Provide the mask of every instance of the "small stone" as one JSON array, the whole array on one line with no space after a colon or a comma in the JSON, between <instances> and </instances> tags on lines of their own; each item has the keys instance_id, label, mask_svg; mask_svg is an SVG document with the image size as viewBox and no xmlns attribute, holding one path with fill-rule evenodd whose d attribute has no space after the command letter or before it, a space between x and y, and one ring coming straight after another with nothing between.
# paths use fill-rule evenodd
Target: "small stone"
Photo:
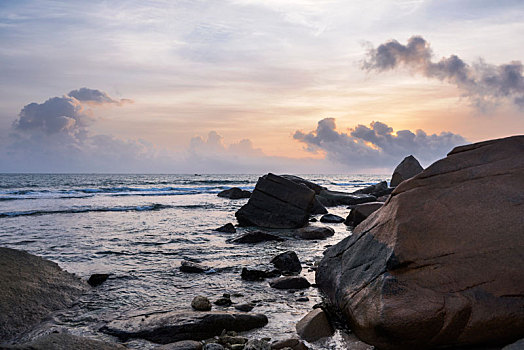
<instances>
[{"instance_id":1,"label":"small stone","mask_svg":"<svg viewBox=\"0 0 524 350\"><path fill-rule=\"evenodd\" d=\"M225 350L225 349L222 345L215 343L209 343L205 345L204 344L203 350Z\"/></svg>"},{"instance_id":2,"label":"small stone","mask_svg":"<svg viewBox=\"0 0 524 350\"><path fill-rule=\"evenodd\" d=\"M195 296L191 304L192 308L198 311L207 311L211 310L212 306L211 303L207 297L203 296Z\"/></svg>"},{"instance_id":3,"label":"small stone","mask_svg":"<svg viewBox=\"0 0 524 350\"><path fill-rule=\"evenodd\" d=\"M333 335L334 331L325 313L322 309L318 308L310 312L299 321L296 325L296 330L299 335L303 339L307 341L313 342L319 339Z\"/></svg>"},{"instance_id":4,"label":"small stone","mask_svg":"<svg viewBox=\"0 0 524 350\"><path fill-rule=\"evenodd\" d=\"M295 236L298 238L309 240L322 239L326 239L326 238L334 235L334 229L330 227L326 226L306 226L306 227L299 229L294 232Z\"/></svg>"},{"instance_id":5,"label":"small stone","mask_svg":"<svg viewBox=\"0 0 524 350\"><path fill-rule=\"evenodd\" d=\"M251 339L245 344L244 349L245 350L271 350L271 346L267 340L263 339Z\"/></svg>"},{"instance_id":6,"label":"small stone","mask_svg":"<svg viewBox=\"0 0 524 350\"><path fill-rule=\"evenodd\" d=\"M300 297L295 300L298 302L308 302L309 300L310 299L306 296L302 297Z\"/></svg>"},{"instance_id":7,"label":"small stone","mask_svg":"<svg viewBox=\"0 0 524 350\"><path fill-rule=\"evenodd\" d=\"M107 280L110 274L92 274L88 280L87 283L93 287L99 286L100 285Z\"/></svg>"},{"instance_id":8,"label":"small stone","mask_svg":"<svg viewBox=\"0 0 524 350\"><path fill-rule=\"evenodd\" d=\"M278 289L300 289L309 288L311 285L308 280L304 277L300 276L283 276L276 279L270 282L270 287Z\"/></svg>"},{"instance_id":9,"label":"small stone","mask_svg":"<svg viewBox=\"0 0 524 350\"><path fill-rule=\"evenodd\" d=\"M272 344L272 349L275 350L282 350L286 349L297 350L308 350L308 347L301 341L297 338L291 338L283 340L277 341Z\"/></svg>"},{"instance_id":10,"label":"small stone","mask_svg":"<svg viewBox=\"0 0 524 350\"><path fill-rule=\"evenodd\" d=\"M158 350L201 350L202 348L202 343L197 341L191 340L182 340L184 341L180 341L160 346L154 349Z\"/></svg>"},{"instance_id":11,"label":"small stone","mask_svg":"<svg viewBox=\"0 0 524 350\"><path fill-rule=\"evenodd\" d=\"M202 273L209 269L209 268L199 264L190 261L184 260L182 260L179 268L181 272L190 273Z\"/></svg>"},{"instance_id":12,"label":"small stone","mask_svg":"<svg viewBox=\"0 0 524 350\"><path fill-rule=\"evenodd\" d=\"M222 306L231 306L232 304L232 302L230 298L230 295L226 293L224 293L222 298L217 299L214 303L215 305Z\"/></svg>"},{"instance_id":13,"label":"small stone","mask_svg":"<svg viewBox=\"0 0 524 350\"><path fill-rule=\"evenodd\" d=\"M216 229L215 230L215 231L227 233L236 233L236 229L232 223L228 223Z\"/></svg>"},{"instance_id":14,"label":"small stone","mask_svg":"<svg viewBox=\"0 0 524 350\"><path fill-rule=\"evenodd\" d=\"M302 268L300 261L297 255L294 251L287 251L272 258L271 262L275 267L283 272L300 273Z\"/></svg>"},{"instance_id":15,"label":"small stone","mask_svg":"<svg viewBox=\"0 0 524 350\"><path fill-rule=\"evenodd\" d=\"M257 243L269 241L284 241L284 239L276 235L261 231L255 231L253 232L249 232L242 235L231 240L232 243Z\"/></svg>"},{"instance_id":16,"label":"small stone","mask_svg":"<svg viewBox=\"0 0 524 350\"><path fill-rule=\"evenodd\" d=\"M254 306L256 306L251 303L242 303L244 304L239 304L234 306L234 308L240 311L247 312L251 311L254 307Z\"/></svg>"},{"instance_id":17,"label":"small stone","mask_svg":"<svg viewBox=\"0 0 524 350\"><path fill-rule=\"evenodd\" d=\"M340 223L344 222L345 219L337 215L331 214L326 214L321 217L320 221L326 223Z\"/></svg>"}]
</instances>

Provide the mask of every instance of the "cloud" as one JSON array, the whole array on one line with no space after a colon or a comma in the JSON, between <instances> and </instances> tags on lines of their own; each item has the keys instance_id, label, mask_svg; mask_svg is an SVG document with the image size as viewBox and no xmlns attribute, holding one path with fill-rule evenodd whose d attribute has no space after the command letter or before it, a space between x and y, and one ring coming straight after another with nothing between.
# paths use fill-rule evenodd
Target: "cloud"
<instances>
[{"instance_id":1,"label":"cloud","mask_svg":"<svg viewBox=\"0 0 524 350\"><path fill-rule=\"evenodd\" d=\"M215 131L210 131L206 139L200 136L196 136L191 139L188 150L193 156L212 157L227 155L242 157L260 157L265 156L261 149L254 147L252 141L248 139L243 139L236 143L232 143L227 146L223 144L223 137Z\"/></svg>"},{"instance_id":2,"label":"cloud","mask_svg":"<svg viewBox=\"0 0 524 350\"><path fill-rule=\"evenodd\" d=\"M448 132L429 135L420 129L413 132L409 130L400 130L395 133L392 128L381 122L372 122L369 127L364 125L358 125L347 133L336 131L335 118L327 118L319 121L316 130L307 133L296 131L293 138L305 144L306 150L313 153L324 152L327 159L355 169L364 168L385 168L394 166L404 157L413 153L421 162L428 164L446 155L453 147L467 142L462 136Z\"/></svg>"},{"instance_id":3,"label":"cloud","mask_svg":"<svg viewBox=\"0 0 524 350\"><path fill-rule=\"evenodd\" d=\"M83 86L82 88L75 90L70 91L67 95L76 99L81 102L87 103L98 104L107 104L107 103L120 105L124 103L132 103L133 101L129 99L123 99L117 100L112 98L106 93L102 91L94 89L90 89Z\"/></svg>"},{"instance_id":4,"label":"cloud","mask_svg":"<svg viewBox=\"0 0 524 350\"><path fill-rule=\"evenodd\" d=\"M363 63L363 68L380 72L395 69L402 66L409 68L412 72L420 74L429 78L434 78L454 84L471 100L474 105L483 110L497 105L505 100L509 100L519 107L523 107L524 93L524 87L523 66L521 61L515 61L505 64L497 65L489 64L481 60L473 64L468 64L456 55L442 58L438 61L433 61L433 53L428 42L420 36L411 36L405 46L394 39L380 45L376 48L372 48L368 51L367 58Z\"/></svg>"}]
</instances>

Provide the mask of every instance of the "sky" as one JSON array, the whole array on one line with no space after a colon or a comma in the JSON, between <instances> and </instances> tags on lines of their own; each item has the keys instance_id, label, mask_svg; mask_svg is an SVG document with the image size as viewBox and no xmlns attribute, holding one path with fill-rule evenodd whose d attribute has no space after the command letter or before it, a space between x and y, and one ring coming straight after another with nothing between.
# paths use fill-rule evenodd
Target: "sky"
<instances>
[{"instance_id":1,"label":"sky","mask_svg":"<svg viewBox=\"0 0 524 350\"><path fill-rule=\"evenodd\" d=\"M406 156L414 154L424 167L445 156L454 146L524 133L524 2L520 0L369 0L365 1L325 0L194 0L86 1L0 0L0 172L269 173L389 173Z\"/></svg>"}]
</instances>

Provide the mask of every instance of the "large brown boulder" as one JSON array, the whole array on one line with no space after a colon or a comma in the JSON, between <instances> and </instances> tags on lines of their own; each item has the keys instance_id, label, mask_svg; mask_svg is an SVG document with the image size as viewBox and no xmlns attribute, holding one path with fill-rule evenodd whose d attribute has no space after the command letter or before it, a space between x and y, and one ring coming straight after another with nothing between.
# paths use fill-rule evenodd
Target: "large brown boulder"
<instances>
[{"instance_id":1,"label":"large brown boulder","mask_svg":"<svg viewBox=\"0 0 524 350\"><path fill-rule=\"evenodd\" d=\"M305 226L308 222L309 215L314 203L315 192L305 185L296 183L286 178L269 173L259 179L253 192L248 202L237 211L235 215L240 225L245 226L257 226L269 228L297 228Z\"/></svg>"},{"instance_id":2,"label":"large brown boulder","mask_svg":"<svg viewBox=\"0 0 524 350\"><path fill-rule=\"evenodd\" d=\"M401 182L410 178L418 174L424 170L418 161L414 156L410 155L403 160L395 169L392 175L390 186L394 187L398 186Z\"/></svg>"},{"instance_id":3,"label":"large brown boulder","mask_svg":"<svg viewBox=\"0 0 524 350\"><path fill-rule=\"evenodd\" d=\"M88 287L80 279L62 269L55 263L23 251L0 247L0 344L9 341L18 335L30 329L54 311L66 308L72 305L74 301Z\"/></svg>"},{"instance_id":4,"label":"large brown boulder","mask_svg":"<svg viewBox=\"0 0 524 350\"><path fill-rule=\"evenodd\" d=\"M446 158L436 162L420 174L397 187L383 207L358 226L352 235L327 250L317 270L316 281L319 287L347 318L350 326L361 339L381 349L428 348L434 346L462 346L486 343L505 344L524 337L524 163L524 135L456 147Z\"/></svg>"}]
</instances>

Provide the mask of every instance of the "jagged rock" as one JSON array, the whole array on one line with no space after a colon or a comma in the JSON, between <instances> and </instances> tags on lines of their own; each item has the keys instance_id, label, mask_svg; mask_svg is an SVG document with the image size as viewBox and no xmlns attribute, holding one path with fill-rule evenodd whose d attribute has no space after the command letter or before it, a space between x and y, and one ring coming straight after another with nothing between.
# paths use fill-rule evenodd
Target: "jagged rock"
<instances>
[{"instance_id":1,"label":"jagged rock","mask_svg":"<svg viewBox=\"0 0 524 350\"><path fill-rule=\"evenodd\" d=\"M319 202L318 196L315 196L312 209L311 209L310 213L311 215L324 214L328 213L328 211L320 201Z\"/></svg>"},{"instance_id":2,"label":"jagged rock","mask_svg":"<svg viewBox=\"0 0 524 350\"><path fill-rule=\"evenodd\" d=\"M313 190L317 194L326 189L326 188L310 181L294 175L279 175L282 177L295 183L304 185Z\"/></svg>"},{"instance_id":3,"label":"jagged rock","mask_svg":"<svg viewBox=\"0 0 524 350\"><path fill-rule=\"evenodd\" d=\"M353 194L369 194L374 196L378 198L378 197L386 195L388 195L392 192L394 188L390 187L388 187L387 182L388 181L383 181L376 184L368 186L364 188L354 191Z\"/></svg>"},{"instance_id":4,"label":"jagged rock","mask_svg":"<svg viewBox=\"0 0 524 350\"><path fill-rule=\"evenodd\" d=\"M104 282L105 282L110 275L111 274L92 274L88 280L87 283L93 287L95 287L100 285Z\"/></svg>"},{"instance_id":5,"label":"jagged rock","mask_svg":"<svg viewBox=\"0 0 524 350\"><path fill-rule=\"evenodd\" d=\"M145 339L160 344L166 344L182 340L201 340L210 338L216 335L220 335L224 329L238 331L244 331L265 326L268 322L267 316L260 314L236 313L215 311L207 312L185 312L175 311L173 312L160 312L134 316L121 320L115 320L110 322L105 326L101 328L102 332L115 336L124 341L133 338Z\"/></svg>"},{"instance_id":6,"label":"jagged rock","mask_svg":"<svg viewBox=\"0 0 524 350\"><path fill-rule=\"evenodd\" d=\"M257 226L271 228L296 228L301 227L307 224L310 212L313 204L315 192L307 187L296 183L287 179L270 173L260 178L248 202L237 211L235 215L240 225L247 226Z\"/></svg>"},{"instance_id":7,"label":"jagged rock","mask_svg":"<svg viewBox=\"0 0 524 350\"><path fill-rule=\"evenodd\" d=\"M181 272L190 273L201 273L206 271L209 270L209 267L190 261L186 260L182 260L179 269Z\"/></svg>"},{"instance_id":8,"label":"jagged rock","mask_svg":"<svg viewBox=\"0 0 524 350\"><path fill-rule=\"evenodd\" d=\"M271 262L277 269L285 273L297 273L297 274L301 272L302 268L300 261L297 255L294 251L287 251L274 257Z\"/></svg>"},{"instance_id":9,"label":"jagged rock","mask_svg":"<svg viewBox=\"0 0 524 350\"><path fill-rule=\"evenodd\" d=\"M232 199L237 199L250 198L251 194L251 192L246 190L243 190L237 187L234 187L229 189L221 191L216 195L219 197L227 198Z\"/></svg>"},{"instance_id":10,"label":"jagged rock","mask_svg":"<svg viewBox=\"0 0 524 350\"><path fill-rule=\"evenodd\" d=\"M317 198L321 204L327 207L330 207L342 205L354 205L374 201L376 200L376 197L368 194L354 194L343 192L326 190L322 190L317 196Z\"/></svg>"},{"instance_id":11,"label":"jagged rock","mask_svg":"<svg viewBox=\"0 0 524 350\"><path fill-rule=\"evenodd\" d=\"M334 335L334 330L329 321L325 313L321 308L318 308L313 310L303 317L296 325L296 330L298 335L303 339L310 342L313 342L322 338Z\"/></svg>"},{"instance_id":12,"label":"jagged rock","mask_svg":"<svg viewBox=\"0 0 524 350\"><path fill-rule=\"evenodd\" d=\"M180 341L160 346L160 347L155 348L155 350L201 350L203 347L202 343L198 341L190 340L182 340L184 341Z\"/></svg>"},{"instance_id":13,"label":"jagged rock","mask_svg":"<svg viewBox=\"0 0 524 350\"><path fill-rule=\"evenodd\" d=\"M329 223L340 223L344 222L344 218L341 217L337 215L331 214L326 214L321 217L320 222Z\"/></svg>"},{"instance_id":14,"label":"jagged rock","mask_svg":"<svg viewBox=\"0 0 524 350\"><path fill-rule=\"evenodd\" d=\"M191 303L191 305L194 310L201 311L207 311L211 310L212 306L211 303L207 297L198 295L194 297Z\"/></svg>"},{"instance_id":15,"label":"jagged rock","mask_svg":"<svg viewBox=\"0 0 524 350\"><path fill-rule=\"evenodd\" d=\"M298 238L309 240L324 239L328 237L333 236L335 232L333 228L326 226L307 226L305 227L294 231L294 235Z\"/></svg>"},{"instance_id":16,"label":"jagged rock","mask_svg":"<svg viewBox=\"0 0 524 350\"><path fill-rule=\"evenodd\" d=\"M311 285L308 280L304 277L300 276L283 276L270 281L270 287L278 289L300 289L309 288Z\"/></svg>"},{"instance_id":17,"label":"jagged rock","mask_svg":"<svg viewBox=\"0 0 524 350\"><path fill-rule=\"evenodd\" d=\"M216 229L215 230L215 231L227 233L236 233L236 229L232 223L228 223Z\"/></svg>"},{"instance_id":18,"label":"jagged rock","mask_svg":"<svg viewBox=\"0 0 524 350\"><path fill-rule=\"evenodd\" d=\"M316 282L332 303L339 308L346 317L352 330L362 340L381 349L392 349L473 346L477 344L506 344L524 336L524 242L522 238L524 219L522 212L524 205L524 136L517 136L454 148L447 157L433 164L421 173L399 185L384 206L356 227L353 234L327 250L316 272Z\"/></svg>"},{"instance_id":19,"label":"jagged rock","mask_svg":"<svg viewBox=\"0 0 524 350\"><path fill-rule=\"evenodd\" d=\"M0 349L5 350L9 349L16 350L69 350L73 349L78 350L124 350L128 348L118 344L105 342L84 337L77 336L66 333L50 333L34 340L28 343L10 346L6 345L4 346L0 345Z\"/></svg>"},{"instance_id":20,"label":"jagged rock","mask_svg":"<svg viewBox=\"0 0 524 350\"><path fill-rule=\"evenodd\" d=\"M254 232L249 232L231 240L232 243L257 243L269 241L284 241L284 238L280 237L276 235L261 231L252 231Z\"/></svg>"},{"instance_id":21,"label":"jagged rock","mask_svg":"<svg viewBox=\"0 0 524 350\"><path fill-rule=\"evenodd\" d=\"M403 181L415 176L424 170L418 161L414 156L410 155L403 160L395 169L392 175L390 186L395 187L399 185Z\"/></svg>"},{"instance_id":22,"label":"jagged rock","mask_svg":"<svg viewBox=\"0 0 524 350\"><path fill-rule=\"evenodd\" d=\"M7 342L23 332L27 331L54 311L71 306L76 298L87 289L87 285L78 278L61 269L56 263L30 254L26 252L7 248L0 248L0 342Z\"/></svg>"},{"instance_id":23,"label":"jagged rock","mask_svg":"<svg viewBox=\"0 0 524 350\"><path fill-rule=\"evenodd\" d=\"M360 204L354 207L350 212L346 218L344 222L347 226L348 225L355 227L363 221L370 215L377 210L381 208L385 204L382 202L370 202L368 203Z\"/></svg>"}]
</instances>

